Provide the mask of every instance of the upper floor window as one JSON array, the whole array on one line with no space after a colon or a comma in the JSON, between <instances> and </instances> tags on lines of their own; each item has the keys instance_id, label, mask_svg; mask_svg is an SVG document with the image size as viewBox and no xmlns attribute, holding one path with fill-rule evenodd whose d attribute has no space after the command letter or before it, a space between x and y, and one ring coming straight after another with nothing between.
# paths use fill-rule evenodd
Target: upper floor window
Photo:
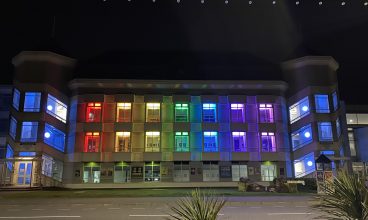
<instances>
[{"instance_id":1,"label":"upper floor window","mask_svg":"<svg viewBox=\"0 0 368 220\"><path fill-rule=\"evenodd\" d=\"M293 123L304 117L310 113L309 101L308 97L306 97L289 107L290 123Z\"/></svg>"},{"instance_id":2,"label":"upper floor window","mask_svg":"<svg viewBox=\"0 0 368 220\"><path fill-rule=\"evenodd\" d=\"M67 105L60 101L52 95L48 94L47 103L47 108L46 112L52 116L65 123L66 123L67 113Z\"/></svg>"},{"instance_id":3,"label":"upper floor window","mask_svg":"<svg viewBox=\"0 0 368 220\"><path fill-rule=\"evenodd\" d=\"M150 132L146 132L146 143L145 152L159 152L160 150L160 132L154 131Z\"/></svg>"},{"instance_id":4,"label":"upper floor window","mask_svg":"<svg viewBox=\"0 0 368 220\"><path fill-rule=\"evenodd\" d=\"M175 151L178 152L189 152L189 137L188 132L175 132Z\"/></svg>"},{"instance_id":5,"label":"upper floor window","mask_svg":"<svg viewBox=\"0 0 368 220\"><path fill-rule=\"evenodd\" d=\"M204 132L204 152L218 152L218 145L217 136L217 132L212 132L213 131L209 132Z\"/></svg>"},{"instance_id":6,"label":"upper floor window","mask_svg":"<svg viewBox=\"0 0 368 220\"><path fill-rule=\"evenodd\" d=\"M62 152L64 152L65 146L65 133L46 123L45 125L44 140L45 143Z\"/></svg>"},{"instance_id":7,"label":"upper floor window","mask_svg":"<svg viewBox=\"0 0 368 220\"><path fill-rule=\"evenodd\" d=\"M329 113L330 111L329 106L329 102L328 95L318 94L315 95L315 100L316 112L319 113Z\"/></svg>"},{"instance_id":8,"label":"upper floor window","mask_svg":"<svg viewBox=\"0 0 368 220\"><path fill-rule=\"evenodd\" d=\"M131 145L130 138L130 132L116 132L115 152L130 152Z\"/></svg>"},{"instance_id":9,"label":"upper floor window","mask_svg":"<svg viewBox=\"0 0 368 220\"><path fill-rule=\"evenodd\" d=\"M338 108L338 103L339 105L338 100L337 92L335 92L337 91L333 92L332 97L334 110L335 112Z\"/></svg>"},{"instance_id":10,"label":"upper floor window","mask_svg":"<svg viewBox=\"0 0 368 220\"><path fill-rule=\"evenodd\" d=\"M131 103L117 103L117 122L131 122Z\"/></svg>"},{"instance_id":11,"label":"upper floor window","mask_svg":"<svg viewBox=\"0 0 368 220\"><path fill-rule=\"evenodd\" d=\"M160 103L147 103L146 106L146 122L160 122Z\"/></svg>"},{"instance_id":12,"label":"upper floor window","mask_svg":"<svg viewBox=\"0 0 368 220\"><path fill-rule=\"evenodd\" d=\"M102 108L101 103L88 103L87 106L86 117L86 121L89 122L100 122L101 120L101 116Z\"/></svg>"},{"instance_id":13,"label":"upper floor window","mask_svg":"<svg viewBox=\"0 0 368 220\"><path fill-rule=\"evenodd\" d=\"M24 108L24 112L39 112L40 110L41 93L39 92L27 92L25 93Z\"/></svg>"},{"instance_id":14,"label":"upper floor window","mask_svg":"<svg viewBox=\"0 0 368 220\"><path fill-rule=\"evenodd\" d=\"M332 128L331 122L319 122L318 124L319 140L322 141L333 141L333 137Z\"/></svg>"},{"instance_id":15,"label":"upper floor window","mask_svg":"<svg viewBox=\"0 0 368 220\"><path fill-rule=\"evenodd\" d=\"M312 131L310 123L309 125L303 127L299 129L291 134L292 144L293 151L294 150L298 149L312 142L313 138L312 135Z\"/></svg>"},{"instance_id":16,"label":"upper floor window","mask_svg":"<svg viewBox=\"0 0 368 220\"><path fill-rule=\"evenodd\" d=\"M274 121L273 105L271 104L259 104L259 112L260 122L263 123L273 123Z\"/></svg>"},{"instance_id":17,"label":"upper floor window","mask_svg":"<svg viewBox=\"0 0 368 220\"><path fill-rule=\"evenodd\" d=\"M15 109L19 111L20 94L20 93L18 89L14 89L13 94L13 99L12 104Z\"/></svg>"},{"instance_id":18,"label":"upper floor window","mask_svg":"<svg viewBox=\"0 0 368 220\"><path fill-rule=\"evenodd\" d=\"M244 122L244 104L240 104L232 103L231 106L231 122Z\"/></svg>"},{"instance_id":19,"label":"upper floor window","mask_svg":"<svg viewBox=\"0 0 368 220\"><path fill-rule=\"evenodd\" d=\"M273 132L263 132L262 131L261 136L262 152L276 152L276 147L275 136Z\"/></svg>"},{"instance_id":20,"label":"upper floor window","mask_svg":"<svg viewBox=\"0 0 368 220\"><path fill-rule=\"evenodd\" d=\"M203 112L202 110L203 116L203 122L216 122L216 104L210 103L204 103L203 106Z\"/></svg>"},{"instance_id":21,"label":"upper floor window","mask_svg":"<svg viewBox=\"0 0 368 220\"><path fill-rule=\"evenodd\" d=\"M38 123L39 122L23 122L22 125L21 138L21 142L35 142L37 141Z\"/></svg>"},{"instance_id":22,"label":"upper floor window","mask_svg":"<svg viewBox=\"0 0 368 220\"><path fill-rule=\"evenodd\" d=\"M9 133L9 135L14 139L16 138L17 122L17 121L12 115L10 118Z\"/></svg>"},{"instance_id":23,"label":"upper floor window","mask_svg":"<svg viewBox=\"0 0 368 220\"><path fill-rule=\"evenodd\" d=\"M100 133L98 132L87 132L85 136L85 145L84 152L99 152L100 146Z\"/></svg>"},{"instance_id":24,"label":"upper floor window","mask_svg":"<svg viewBox=\"0 0 368 220\"><path fill-rule=\"evenodd\" d=\"M340 136L342 132L340 121L339 117L336 121L336 127L337 133L337 137L341 137Z\"/></svg>"},{"instance_id":25,"label":"upper floor window","mask_svg":"<svg viewBox=\"0 0 368 220\"><path fill-rule=\"evenodd\" d=\"M232 132L233 142L233 151L236 152L245 152L246 150L246 133L244 132Z\"/></svg>"},{"instance_id":26,"label":"upper floor window","mask_svg":"<svg viewBox=\"0 0 368 220\"><path fill-rule=\"evenodd\" d=\"M188 104L175 104L175 122L188 122L188 118L189 112Z\"/></svg>"}]
</instances>

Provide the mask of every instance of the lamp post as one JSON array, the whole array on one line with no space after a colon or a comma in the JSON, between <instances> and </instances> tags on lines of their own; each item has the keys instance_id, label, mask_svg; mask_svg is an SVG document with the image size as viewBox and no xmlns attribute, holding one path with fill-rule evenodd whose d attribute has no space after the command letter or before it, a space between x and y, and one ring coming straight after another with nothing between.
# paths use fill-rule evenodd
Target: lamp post
<instances>
[{"instance_id":1,"label":"lamp post","mask_svg":"<svg viewBox=\"0 0 368 220\"><path fill-rule=\"evenodd\" d=\"M317 193L320 194L324 194L326 193L326 189L329 188L331 189L333 187L332 183L333 183L332 161L327 157L323 154L321 154L317 159L315 162L316 168L316 173Z\"/></svg>"}]
</instances>

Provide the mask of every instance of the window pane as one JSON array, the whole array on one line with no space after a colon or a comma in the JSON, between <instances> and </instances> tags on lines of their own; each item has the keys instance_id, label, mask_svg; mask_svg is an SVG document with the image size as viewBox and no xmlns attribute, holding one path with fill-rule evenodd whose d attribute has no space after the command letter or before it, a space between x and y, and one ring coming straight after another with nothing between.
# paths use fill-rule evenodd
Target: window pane
<instances>
[{"instance_id":1,"label":"window pane","mask_svg":"<svg viewBox=\"0 0 368 220\"><path fill-rule=\"evenodd\" d=\"M204 152L218 152L217 136L217 132L204 132Z\"/></svg>"},{"instance_id":2,"label":"window pane","mask_svg":"<svg viewBox=\"0 0 368 220\"><path fill-rule=\"evenodd\" d=\"M315 165L314 152L313 152L295 160L294 163L295 178L300 178L309 174L315 171Z\"/></svg>"},{"instance_id":3,"label":"window pane","mask_svg":"<svg viewBox=\"0 0 368 220\"><path fill-rule=\"evenodd\" d=\"M263 123L272 123L274 122L273 111L273 105L271 104L259 104L259 112L260 122Z\"/></svg>"},{"instance_id":4,"label":"window pane","mask_svg":"<svg viewBox=\"0 0 368 220\"><path fill-rule=\"evenodd\" d=\"M246 133L244 132L232 132L233 140L233 151L236 152L246 152Z\"/></svg>"},{"instance_id":5,"label":"window pane","mask_svg":"<svg viewBox=\"0 0 368 220\"><path fill-rule=\"evenodd\" d=\"M131 122L131 103L117 103L117 122Z\"/></svg>"},{"instance_id":6,"label":"window pane","mask_svg":"<svg viewBox=\"0 0 368 220\"><path fill-rule=\"evenodd\" d=\"M146 143L145 152L160 152L160 132L154 131L152 132L146 132Z\"/></svg>"},{"instance_id":7,"label":"window pane","mask_svg":"<svg viewBox=\"0 0 368 220\"><path fill-rule=\"evenodd\" d=\"M86 121L89 122L100 122L101 120L101 112L102 110L101 103L88 103L87 107L86 118L87 116Z\"/></svg>"},{"instance_id":8,"label":"window pane","mask_svg":"<svg viewBox=\"0 0 368 220\"><path fill-rule=\"evenodd\" d=\"M189 139L188 132L176 132L175 135L175 151L178 152L189 152Z\"/></svg>"},{"instance_id":9,"label":"window pane","mask_svg":"<svg viewBox=\"0 0 368 220\"><path fill-rule=\"evenodd\" d=\"M57 99L53 96L49 94L48 93L47 106L46 111L47 113L65 123L66 123L67 113L67 105L63 103Z\"/></svg>"},{"instance_id":10,"label":"window pane","mask_svg":"<svg viewBox=\"0 0 368 220\"><path fill-rule=\"evenodd\" d=\"M85 148L84 152L99 152L100 144L100 133L98 132L87 132L85 138Z\"/></svg>"},{"instance_id":11,"label":"window pane","mask_svg":"<svg viewBox=\"0 0 368 220\"><path fill-rule=\"evenodd\" d=\"M24 112L38 112L40 111L40 107L41 93L37 92L27 92L25 93L24 108Z\"/></svg>"},{"instance_id":12,"label":"window pane","mask_svg":"<svg viewBox=\"0 0 368 220\"><path fill-rule=\"evenodd\" d=\"M188 122L188 113L189 111L188 104L175 104L175 122Z\"/></svg>"},{"instance_id":13,"label":"window pane","mask_svg":"<svg viewBox=\"0 0 368 220\"><path fill-rule=\"evenodd\" d=\"M309 105L309 101L308 97L306 97L289 107L290 124L291 123L293 123L298 120L304 117L309 114L310 111L308 110L310 109Z\"/></svg>"},{"instance_id":14,"label":"window pane","mask_svg":"<svg viewBox=\"0 0 368 220\"><path fill-rule=\"evenodd\" d=\"M36 142L37 140L38 122L23 122L22 124L21 141L22 142Z\"/></svg>"},{"instance_id":15,"label":"window pane","mask_svg":"<svg viewBox=\"0 0 368 220\"><path fill-rule=\"evenodd\" d=\"M131 147L130 140L130 132L116 132L115 152L130 152L130 145Z\"/></svg>"},{"instance_id":16,"label":"window pane","mask_svg":"<svg viewBox=\"0 0 368 220\"><path fill-rule=\"evenodd\" d=\"M333 137L332 130L331 122L319 122L318 124L319 136L319 140L322 141L333 141Z\"/></svg>"},{"instance_id":17,"label":"window pane","mask_svg":"<svg viewBox=\"0 0 368 220\"><path fill-rule=\"evenodd\" d=\"M16 137L16 132L17 126L17 122L15 118L11 116L10 121L9 130L9 134L14 140Z\"/></svg>"},{"instance_id":18,"label":"window pane","mask_svg":"<svg viewBox=\"0 0 368 220\"><path fill-rule=\"evenodd\" d=\"M312 131L310 123L309 125L303 127L296 131L291 134L292 144L293 150L299 149L300 148L312 142L313 138L312 135Z\"/></svg>"},{"instance_id":19,"label":"window pane","mask_svg":"<svg viewBox=\"0 0 368 220\"><path fill-rule=\"evenodd\" d=\"M268 132L270 133L264 132L262 132L261 137L262 148L262 152L276 152L276 145L274 133Z\"/></svg>"},{"instance_id":20,"label":"window pane","mask_svg":"<svg viewBox=\"0 0 368 220\"><path fill-rule=\"evenodd\" d=\"M146 108L146 122L160 122L160 103L147 103Z\"/></svg>"},{"instance_id":21,"label":"window pane","mask_svg":"<svg viewBox=\"0 0 368 220\"><path fill-rule=\"evenodd\" d=\"M202 115L203 113L203 122L216 122L217 118L216 117L216 104L210 103L204 103L203 106Z\"/></svg>"},{"instance_id":22,"label":"window pane","mask_svg":"<svg viewBox=\"0 0 368 220\"><path fill-rule=\"evenodd\" d=\"M346 114L347 124L358 124L358 119L357 114Z\"/></svg>"},{"instance_id":23,"label":"window pane","mask_svg":"<svg viewBox=\"0 0 368 220\"><path fill-rule=\"evenodd\" d=\"M336 121L337 137L340 137L342 131L341 130L340 120L338 118Z\"/></svg>"},{"instance_id":24,"label":"window pane","mask_svg":"<svg viewBox=\"0 0 368 220\"><path fill-rule=\"evenodd\" d=\"M318 113L328 113L330 112L329 107L329 102L328 95L315 95L315 99L316 111Z\"/></svg>"},{"instance_id":25,"label":"window pane","mask_svg":"<svg viewBox=\"0 0 368 220\"><path fill-rule=\"evenodd\" d=\"M244 122L244 104L238 104L232 103L231 106L231 121L233 122L237 122L239 123Z\"/></svg>"},{"instance_id":26,"label":"window pane","mask_svg":"<svg viewBox=\"0 0 368 220\"><path fill-rule=\"evenodd\" d=\"M65 146L65 133L46 123L45 125L44 140L45 143L62 152L64 152Z\"/></svg>"},{"instance_id":27,"label":"window pane","mask_svg":"<svg viewBox=\"0 0 368 220\"><path fill-rule=\"evenodd\" d=\"M338 108L338 101L337 92L335 91L332 95L333 101L334 110L335 112Z\"/></svg>"},{"instance_id":28,"label":"window pane","mask_svg":"<svg viewBox=\"0 0 368 220\"><path fill-rule=\"evenodd\" d=\"M19 90L15 89L14 88L13 97L13 107L17 110L19 110L20 94Z\"/></svg>"},{"instance_id":29,"label":"window pane","mask_svg":"<svg viewBox=\"0 0 368 220\"><path fill-rule=\"evenodd\" d=\"M13 158L14 154L14 151L12 147L8 144L7 146L5 158L8 159L9 159ZM6 165L7 163L7 168L10 170L12 170L13 166L13 162L7 162Z\"/></svg>"}]
</instances>

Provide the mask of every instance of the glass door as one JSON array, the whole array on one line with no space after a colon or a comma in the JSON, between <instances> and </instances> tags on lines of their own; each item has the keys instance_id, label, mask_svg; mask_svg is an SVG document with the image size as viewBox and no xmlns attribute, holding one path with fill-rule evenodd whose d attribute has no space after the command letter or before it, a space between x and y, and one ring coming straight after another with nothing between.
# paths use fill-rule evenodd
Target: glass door
<instances>
[{"instance_id":1,"label":"glass door","mask_svg":"<svg viewBox=\"0 0 368 220\"><path fill-rule=\"evenodd\" d=\"M274 165L261 165L261 173L262 181L273 181L274 178L276 178L276 166Z\"/></svg>"},{"instance_id":2,"label":"glass door","mask_svg":"<svg viewBox=\"0 0 368 220\"><path fill-rule=\"evenodd\" d=\"M21 186L26 185L30 185L32 180L32 162L28 162L30 161L26 162L19 162L18 165L18 170L17 185Z\"/></svg>"}]
</instances>

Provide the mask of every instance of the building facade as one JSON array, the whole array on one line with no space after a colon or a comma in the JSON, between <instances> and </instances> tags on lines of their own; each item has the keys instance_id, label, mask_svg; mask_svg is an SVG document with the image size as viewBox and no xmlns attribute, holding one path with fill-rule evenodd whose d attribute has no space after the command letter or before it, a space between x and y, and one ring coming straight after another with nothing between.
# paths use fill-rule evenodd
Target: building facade
<instances>
[{"instance_id":1,"label":"building facade","mask_svg":"<svg viewBox=\"0 0 368 220\"><path fill-rule=\"evenodd\" d=\"M284 81L245 81L176 80L77 79L72 77L75 60L51 52L35 51L21 53L14 58L15 76L7 144L14 153L3 162L12 178L3 180L3 186L62 186L71 187L76 184L122 184L144 182L173 183L214 182L237 182L241 176L257 181L269 182L278 177L312 177L315 170L314 160L322 153L333 159L335 169L349 167L350 151L345 132L345 111L339 100L336 72L338 66L332 57L305 57L283 63Z\"/></svg>"}]
</instances>

